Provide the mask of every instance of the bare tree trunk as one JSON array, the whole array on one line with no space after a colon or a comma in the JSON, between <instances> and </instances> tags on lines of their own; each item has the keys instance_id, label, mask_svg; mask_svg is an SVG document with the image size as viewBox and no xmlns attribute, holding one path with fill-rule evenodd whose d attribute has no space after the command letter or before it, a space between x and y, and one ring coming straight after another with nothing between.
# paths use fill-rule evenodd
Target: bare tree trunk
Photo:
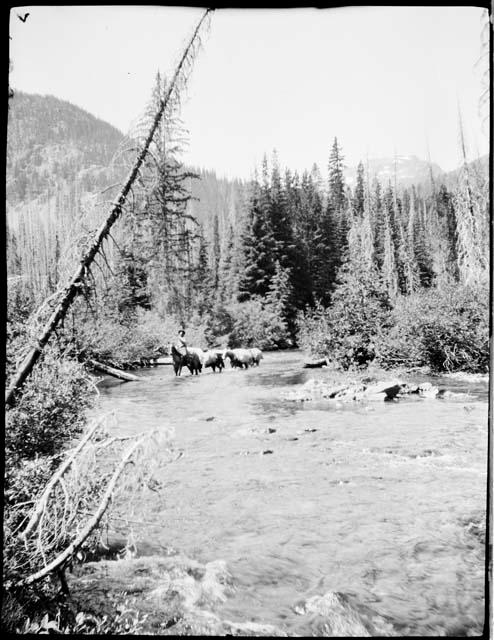
<instances>
[{"instance_id":1,"label":"bare tree trunk","mask_svg":"<svg viewBox=\"0 0 494 640\"><path fill-rule=\"evenodd\" d=\"M29 353L17 372L6 393L5 400L7 406L13 405L15 400L15 392L19 390L31 372L53 332L64 318L68 310L79 291L91 265L101 246L103 241L108 235L111 228L121 214L129 192L138 175L141 166L146 156L156 130L177 83L179 76L197 37L201 26L210 10L208 8L201 18L189 42L175 71L173 78L157 112L143 147L139 154L119 195L113 204L109 215L97 233L93 243L82 259L79 266L69 282L61 299L44 327L35 347Z\"/></svg>"}]
</instances>

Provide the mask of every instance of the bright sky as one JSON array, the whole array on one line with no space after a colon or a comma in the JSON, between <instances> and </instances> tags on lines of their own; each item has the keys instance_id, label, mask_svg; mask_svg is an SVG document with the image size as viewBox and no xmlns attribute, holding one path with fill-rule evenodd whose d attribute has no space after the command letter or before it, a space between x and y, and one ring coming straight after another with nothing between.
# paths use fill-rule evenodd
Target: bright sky
<instances>
[{"instance_id":1,"label":"bright sky","mask_svg":"<svg viewBox=\"0 0 494 640\"><path fill-rule=\"evenodd\" d=\"M301 171L317 161L324 175L331 145L337 135L349 167L368 157L414 155L426 159L429 147L431 159L448 171L459 165L458 107L460 103L470 157L489 152L488 125L482 130L478 110L482 87L478 65L483 9L472 7L356 7L328 9L218 10L213 13L210 31L194 65L182 116L191 138L184 161L232 177L249 178L264 154L276 148L281 165ZM202 9L162 6L30 6L12 9L10 25L11 87L28 93L50 94L77 105L125 132L146 105L157 69L170 76L186 42L202 13ZM15 14L22 15L30 13L24 23Z\"/></svg>"}]
</instances>

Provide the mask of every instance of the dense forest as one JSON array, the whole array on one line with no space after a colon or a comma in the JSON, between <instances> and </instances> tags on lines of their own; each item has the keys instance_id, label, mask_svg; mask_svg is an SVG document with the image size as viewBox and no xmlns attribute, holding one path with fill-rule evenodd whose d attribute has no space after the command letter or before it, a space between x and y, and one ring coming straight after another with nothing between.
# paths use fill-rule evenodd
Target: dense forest
<instances>
[{"instance_id":1,"label":"dense forest","mask_svg":"<svg viewBox=\"0 0 494 640\"><path fill-rule=\"evenodd\" d=\"M401 157L381 164L378 175L376 161L362 161L354 171L345 167L343 146L336 136L328 151L328 165L323 170L315 165L301 174L281 167L276 152L265 158L249 183L217 178L213 172L185 167L180 160L187 135L177 117L164 124L155 149L156 163L148 167L133 195L133 202L72 315L70 341L78 357L94 356L123 364L171 340L178 326L184 326L192 340L204 346L258 345L264 348L308 347L316 353L334 356L344 367L378 357L386 365L403 362L447 368L486 366L486 358L437 358L399 344L404 331L396 329L413 300L424 305L429 297L445 295L445 315L451 288L485 287L488 273L488 183L486 162L468 163L463 141L464 164L455 174L444 175L437 166L413 159L418 182L410 185L410 168ZM139 141L139 127L127 137L74 106L51 97L31 96L16 94L9 117L7 181L8 210L7 245L9 292L12 312L29 314L59 287L102 216L128 164L128 155ZM372 328L358 328L334 319L344 290L354 323L365 305L356 305L357 290L362 300L379 305ZM158 76L153 95L156 102L161 80Z\"/></svg>"}]
</instances>

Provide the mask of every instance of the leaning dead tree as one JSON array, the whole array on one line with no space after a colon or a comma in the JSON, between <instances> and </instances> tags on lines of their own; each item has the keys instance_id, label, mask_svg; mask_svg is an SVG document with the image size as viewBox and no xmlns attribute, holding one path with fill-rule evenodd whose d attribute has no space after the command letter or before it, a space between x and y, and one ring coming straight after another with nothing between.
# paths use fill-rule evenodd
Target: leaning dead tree
<instances>
[{"instance_id":1,"label":"leaning dead tree","mask_svg":"<svg viewBox=\"0 0 494 640\"><path fill-rule=\"evenodd\" d=\"M104 240L108 237L111 229L121 215L129 194L135 182L138 178L141 167L146 158L151 144L161 121L167 109L175 103L179 102L180 93L187 81L195 54L200 44L200 32L211 10L207 9L197 25L179 61L165 95L160 99L159 106L145 141L119 194L112 204L109 215L97 232L93 242L83 256L77 269L63 292L62 296L42 330L34 346L25 358L9 386L6 392L5 400L7 407L14 404L16 394L27 379L54 331L63 321L72 303L80 291L88 274L93 261L100 251Z\"/></svg>"}]
</instances>

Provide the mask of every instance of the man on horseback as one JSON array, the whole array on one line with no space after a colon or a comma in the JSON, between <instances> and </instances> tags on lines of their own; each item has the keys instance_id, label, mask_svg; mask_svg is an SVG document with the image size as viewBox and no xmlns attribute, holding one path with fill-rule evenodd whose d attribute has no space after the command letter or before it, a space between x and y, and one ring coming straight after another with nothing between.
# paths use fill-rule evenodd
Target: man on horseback
<instances>
[{"instance_id":1,"label":"man on horseback","mask_svg":"<svg viewBox=\"0 0 494 640\"><path fill-rule=\"evenodd\" d=\"M184 362L184 358L187 354L187 348L185 340L185 332L183 329L179 329L177 340L172 344L171 349L171 355L172 355L175 374L177 376L181 375L182 366Z\"/></svg>"},{"instance_id":2,"label":"man on horseback","mask_svg":"<svg viewBox=\"0 0 494 640\"><path fill-rule=\"evenodd\" d=\"M182 328L178 332L178 337L174 346L175 346L178 351L184 356L187 352L187 348L185 338L185 332Z\"/></svg>"}]
</instances>

